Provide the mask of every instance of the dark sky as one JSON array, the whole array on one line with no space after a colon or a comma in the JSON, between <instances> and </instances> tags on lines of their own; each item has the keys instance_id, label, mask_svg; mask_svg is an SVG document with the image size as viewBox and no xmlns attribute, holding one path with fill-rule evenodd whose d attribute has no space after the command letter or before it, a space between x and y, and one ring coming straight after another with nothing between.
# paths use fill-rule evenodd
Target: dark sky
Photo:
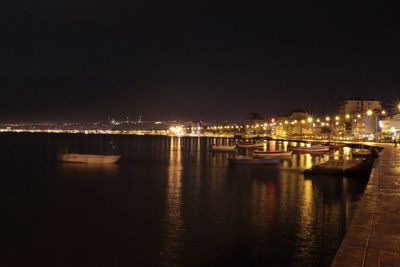
<instances>
[{"instance_id":1,"label":"dark sky","mask_svg":"<svg viewBox=\"0 0 400 267\"><path fill-rule=\"evenodd\" d=\"M265 1L261 4L251 2L183 1L146 1L60 0L54 1L2 0L0 6L0 71L0 88L1 92L0 121L57 120L85 120L142 115L144 119L174 119L230 120L243 119L251 110L266 114L282 114L296 108L322 113L335 111L339 100L352 97L376 97L389 102L400 95L400 34L399 13L397 8L366 1L340 6L334 2L308 4L304 1Z\"/></svg>"}]
</instances>

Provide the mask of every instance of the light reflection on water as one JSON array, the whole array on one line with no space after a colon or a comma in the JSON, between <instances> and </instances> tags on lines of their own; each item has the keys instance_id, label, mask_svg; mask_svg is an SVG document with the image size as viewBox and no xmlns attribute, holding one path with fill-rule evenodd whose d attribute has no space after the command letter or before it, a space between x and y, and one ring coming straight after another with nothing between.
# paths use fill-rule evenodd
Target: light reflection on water
<instances>
[{"instance_id":1,"label":"light reflection on water","mask_svg":"<svg viewBox=\"0 0 400 267\"><path fill-rule=\"evenodd\" d=\"M234 153L212 153L208 147L212 144L233 144L233 139L205 138L89 136L60 136L10 137L15 142L3 142L5 151L15 151L2 166L6 181L3 186L4 203L13 203L12 199L27 199L25 206L32 210L28 213L17 204L9 206L4 218L12 218L19 214L41 214L41 216L24 217L25 224L42 225L40 231L27 240L53 255L52 262L59 262L68 257L73 262L81 258L71 242L80 244L85 252L86 265L95 262L99 266L109 266L118 261L119 265L216 266L224 265L257 266L286 266L290 265L313 266L328 266L339 244L365 186L365 180L336 177L320 177L305 179L302 173L304 169L328 160L351 156L350 150L317 155L305 154L294 154L289 158L283 159L279 166L229 166L227 159ZM105 150L106 139L111 139L122 155L122 163L115 165L94 166L82 164L61 164L47 159L55 158L59 147L73 147L76 152L84 151L93 152ZM264 145L267 150L286 150L298 143L271 141ZM37 159L25 169L16 169L14 160L24 157ZM11 225L9 239L21 243L27 242L25 235L15 239L19 230ZM50 208L39 199L45 198L50 195ZM53 213L58 210L56 224L50 219ZM240 154L251 154L250 151L238 150ZM21 142L27 146L10 147ZM65 234L59 234L60 228L67 229ZM86 219L88 226L82 223L81 217ZM45 142L37 142L37 138L43 138ZM56 252L54 248L53 243L59 245ZM48 238L40 238L44 233ZM33 185L31 176L36 179ZM50 188L48 192L42 188Z\"/></svg>"},{"instance_id":2,"label":"light reflection on water","mask_svg":"<svg viewBox=\"0 0 400 267\"><path fill-rule=\"evenodd\" d=\"M228 176L236 176L235 179L247 179L251 182L250 191L251 201L247 204L249 209L244 213L249 215L249 232L256 243L250 261L257 265L268 262L281 252L270 248L272 242L282 238L286 248L291 247L293 254L292 263L311 265L318 261L318 266L328 265L329 261L339 243L346 226L349 222L354 209L347 198L341 199L346 204L324 207L325 203L315 202L323 199L324 190L331 190L325 187L321 193L314 183L320 179L311 180L302 178L302 170L329 160L338 160L349 155L349 149L345 148L341 151L334 151L330 153L317 155L307 154L293 154L291 158L283 160L279 167L265 167L266 174L262 174L263 167L255 166L228 166L227 157L233 153L214 153L200 154L200 139L193 139L184 141L196 144L194 152L190 152L191 162L195 161L197 165L210 164L214 167L228 168ZM173 235L167 235L166 244L175 244L174 248L178 248L179 236L183 234L183 226L181 211L167 209L167 234L170 225L174 230ZM215 178L206 189L209 193L210 200L217 206L219 201L217 192L226 185L217 182L219 178ZM264 145L264 150L287 150L288 142L273 142ZM200 173L202 168L196 168L198 172L195 176L195 187L198 191L190 192L197 201L203 189L198 186L202 178ZM335 237L329 236L335 242L328 244L323 241L325 234L330 235L329 230L333 226ZM336 188L345 195L350 194L346 185L349 179L343 178L342 188ZM291 231L293 227L295 232L284 238L279 237L279 231ZM169 202L178 200L175 196L170 194L171 186L167 186ZM214 139L210 143L225 144L231 144L231 141ZM323 258L317 254L327 250L326 246L333 246L330 253L324 254ZM172 256L179 250L167 250L167 255ZM235 153L250 155L251 151L239 151ZM173 257L173 261L165 262L179 264L179 260ZM283 263L278 261L271 264L279 266ZM206 139L203 148L209 146ZM194 206L200 209L198 200ZM290 229L282 229L279 223ZM278 180L271 178L278 174ZM181 238L181 246L186 246ZM318 242L322 243L323 247L319 247ZM203 156L203 162L199 158ZM186 262L182 256L182 262ZM338 233L338 226L341 230ZM341 225L343 219L345 223Z\"/></svg>"}]
</instances>

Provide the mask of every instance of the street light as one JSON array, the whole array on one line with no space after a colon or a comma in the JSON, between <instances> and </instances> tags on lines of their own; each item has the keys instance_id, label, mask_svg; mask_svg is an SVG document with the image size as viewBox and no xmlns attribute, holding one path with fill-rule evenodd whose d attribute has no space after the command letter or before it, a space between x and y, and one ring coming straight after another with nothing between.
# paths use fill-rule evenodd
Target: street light
<instances>
[{"instance_id":1,"label":"street light","mask_svg":"<svg viewBox=\"0 0 400 267\"><path fill-rule=\"evenodd\" d=\"M370 109L369 108L366 112L367 116L372 116L373 115L373 111Z\"/></svg>"}]
</instances>

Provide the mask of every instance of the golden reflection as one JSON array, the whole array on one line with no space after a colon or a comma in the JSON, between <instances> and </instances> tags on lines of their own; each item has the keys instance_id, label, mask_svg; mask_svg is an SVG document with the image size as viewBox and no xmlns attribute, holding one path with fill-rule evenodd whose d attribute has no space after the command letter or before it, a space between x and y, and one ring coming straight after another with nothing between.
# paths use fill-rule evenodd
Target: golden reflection
<instances>
[{"instance_id":1,"label":"golden reflection","mask_svg":"<svg viewBox=\"0 0 400 267\"><path fill-rule=\"evenodd\" d=\"M347 160L351 159L352 155L352 149L349 147L343 147L343 158Z\"/></svg>"},{"instance_id":2,"label":"golden reflection","mask_svg":"<svg viewBox=\"0 0 400 267\"><path fill-rule=\"evenodd\" d=\"M313 164L312 161L312 156L309 154L304 154L304 168L309 169L307 168L311 168Z\"/></svg>"},{"instance_id":3,"label":"golden reflection","mask_svg":"<svg viewBox=\"0 0 400 267\"><path fill-rule=\"evenodd\" d=\"M339 160L340 158L340 151L338 150L334 152L333 155L333 159L335 160Z\"/></svg>"},{"instance_id":4,"label":"golden reflection","mask_svg":"<svg viewBox=\"0 0 400 267\"><path fill-rule=\"evenodd\" d=\"M350 147L343 147L343 154L349 156L351 155L351 151L352 151Z\"/></svg>"},{"instance_id":5,"label":"golden reflection","mask_svg":"<svg viewBox=\"0 0 400 267\"><path fill-rule=\"evenodd\" d=\"M288 141L284 141L283 144L283 150L287 151L288 150L288 146L289 142Z\"/></svg>"},{"instance_id":6,"label":"golden reflection","mask_svg":"<svg viewBox=\"0 0 400 267\"><path fill-rule=\"evenodd\" d=\"M300 240L304 240L307 243L310 239L313 232L312 230L313 214L313 209L312 204L313 194L312 181L310 180L305 180L304 183L303 191L303 195L301 207L301 221L300 232L301 230L300 236L303 238Z\"/></svg>"},{"instance_id":7,"label":"golden reflection","mask_svg":"<svg viewBox=\"0 0 400 267\"><path fill-rule=\"evenodd\" d=\"M166 207L165 230L165 242L162 254L163 260L168 265L175 265L179 256L180 240L184 228L184 223L182 213L182 173L183 167L181 159L181 137L171 137L170 153L168 169L168 173L166 191Z\"/></svg>"}]
</instances>

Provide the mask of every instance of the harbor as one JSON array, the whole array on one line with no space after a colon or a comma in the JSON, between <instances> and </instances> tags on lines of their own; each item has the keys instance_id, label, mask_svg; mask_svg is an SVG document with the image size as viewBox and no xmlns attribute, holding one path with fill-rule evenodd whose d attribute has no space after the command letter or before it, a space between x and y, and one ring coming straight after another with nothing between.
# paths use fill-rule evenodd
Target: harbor
<instances>
[{"instance_id":1,"label":"harbor","mask_svg":"<svg viewBox=\"0 0 400 267\"><path fill-rule=\"evenodd\" d=\"M367 180L338 176L319 176L308 179L304 177L303 171L336 155L328 153L323 155L297 152L285 157L273 154L271 158L282 157L281 161L273 164L230 164L228 159L237 153L230 151L213 151L212 144L225 145L232 143L232 139L195 138L191 137L78 135L24 134L0 134L2 150L10 152L1 155L3 204L5 209L3 238L8 244L4 261L7 265L22 266L40 261L45 267L65 260L67 266L112 265L117 260L137 266L145 265L160 266L168 265L193 266L212 265L217 262L221 265L243 265L262 266L267 262L274 262L273 266L285 266L294 264L306 266L329 266L339 246L363 193ZM69 147L71 152L81 155L107 154L110 138L121 156L119 163L109 164L58 162L57 157L60 147ZM286 151L289 145L303 146L305 142L270 141L264 143L266 151ZM240 148L240 153L251 153L261 148ZM27 257L16 257L23 252Z\"/></svg>"}]
</instances>

